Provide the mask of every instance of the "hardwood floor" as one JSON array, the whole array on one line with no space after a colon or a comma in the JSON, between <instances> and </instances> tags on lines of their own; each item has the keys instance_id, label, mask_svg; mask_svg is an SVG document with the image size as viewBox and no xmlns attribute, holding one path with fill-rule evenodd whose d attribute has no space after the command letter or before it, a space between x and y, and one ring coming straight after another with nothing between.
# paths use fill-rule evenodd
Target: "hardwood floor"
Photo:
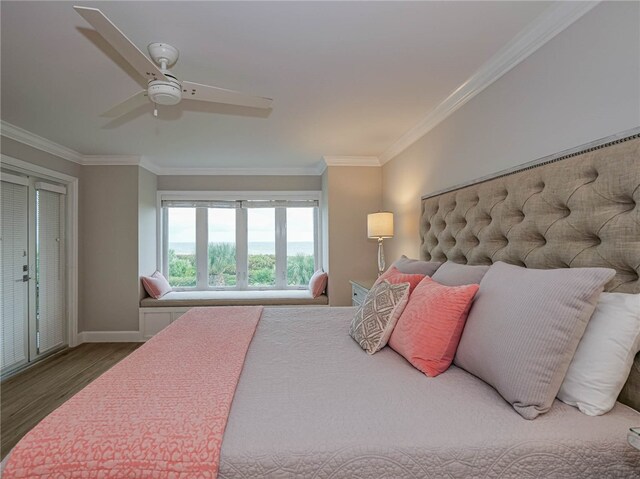
<instances>
[{"instance_id":1,"label":"hardwood floor","mask_svg":"<svg viewBox=\"0 0 640 479\"><path fill-rule=\"evenodd\" d=\"M20 439L42 419L76 393L100 375L140 346L142 343L85 343L75 348L64 351L35 365L0 384L0 411L1 457L3 458Z\"/></svg>"}]
</instances>

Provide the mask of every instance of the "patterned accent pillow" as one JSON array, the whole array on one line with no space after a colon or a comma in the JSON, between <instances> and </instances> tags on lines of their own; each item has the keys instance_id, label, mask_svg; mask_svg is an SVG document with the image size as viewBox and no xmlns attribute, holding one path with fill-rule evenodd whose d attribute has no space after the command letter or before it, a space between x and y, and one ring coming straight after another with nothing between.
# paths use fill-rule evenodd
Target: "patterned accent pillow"
<instances>
[{"instance_id":1,"label":"patterned accent pillow","mask_svg":"<svg viewBox=\"0 0 640 479\"><path fill-rule=\"evenodd\" d=\"M355 316L351 323L350 332L351 337L369 354L373 354L381 349L386 345L393 330L408 301L409 295L409 283L393 284L383 280L372 288L367 295L362 305L357 311Z\"/></svg>"}]
</instances>

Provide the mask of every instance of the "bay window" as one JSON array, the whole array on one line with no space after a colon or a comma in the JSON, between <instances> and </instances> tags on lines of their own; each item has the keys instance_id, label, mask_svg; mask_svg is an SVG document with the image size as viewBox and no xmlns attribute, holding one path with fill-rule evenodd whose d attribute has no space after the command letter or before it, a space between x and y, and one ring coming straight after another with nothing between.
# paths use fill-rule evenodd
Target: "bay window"
<instances>
[{"instance_id":1,"label":"bay window","mask_svg":"<svg viewBox=\"0 0 640 479\"><path fill-rule=\"evenodd\" d=\"M173 288L179 290L275 289L305 289L312 274L320 265L318 192L268 194L260 193L246 194L247 199L236 198L222 199L212 198L203 193L195 194L161 192L160 197L162 232L160 240L162 255L162 270Z\"/></svg>"}]
</instances>

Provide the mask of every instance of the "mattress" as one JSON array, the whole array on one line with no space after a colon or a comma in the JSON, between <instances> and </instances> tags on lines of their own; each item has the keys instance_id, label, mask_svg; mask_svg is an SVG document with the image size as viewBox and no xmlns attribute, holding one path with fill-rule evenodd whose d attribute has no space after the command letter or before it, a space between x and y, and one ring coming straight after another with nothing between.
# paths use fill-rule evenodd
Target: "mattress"
<instances>
[{"instance_id":1,"label":"mattress","mask_svg":"<svg viewBox=\"0 0 640 479\"><path fill-rule=\"evenodd\" d=\"M222 446L219 479L284 478L493 478L553 477L562 478L640 477L640 453L626 443L628 427L640 425L640 413L620 403L609 413L600 417L589 417L557 400L549 412L532 421L525 420L491 387L463 370L454 367L436 378L427 378L388 347L370 357L347 334L355 308L283 308L265 310L249 349L233 402Z\"/></svg>"}]
</instances>

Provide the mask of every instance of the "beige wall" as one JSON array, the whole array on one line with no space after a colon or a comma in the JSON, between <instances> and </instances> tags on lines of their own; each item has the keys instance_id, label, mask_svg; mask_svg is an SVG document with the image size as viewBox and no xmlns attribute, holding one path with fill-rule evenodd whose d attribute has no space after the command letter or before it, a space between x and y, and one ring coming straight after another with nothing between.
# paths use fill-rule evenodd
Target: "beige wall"
<instances>
[{"instance_id":1,"label":"beige wall","mask_svg":"<svg viewBox=\"0 0 640 479\"><path fill-rule=\"evenodd\" d=\"M157 256L156 252L157 246L157 176L143 168L138 168L138 276L145 275L151 275L157 268ZM139 281L139 297L142 298L146 296L143 286Z\"/></svg>"},{"instance_id":2,"label":"beige wall","mask_svg":"<svg viewBox=\"0 0 640 479\"><path fill-rule=\"evenodd\" d=\"M329 270L329 199L328 180L329 170L327 167L321 177L321 201L320 205L321 225L322 249L322 267L325 272Z\"/></svg>"},{"instance_id":3,"label":"beige wall","mask_svg":"<svg viewBox=\"0 0 640 479\"><path fill-rule=\"evenodd\" d=\"M392 260L403 254L419 257L419 229L420 199L422 195L620 132L640 125L640 3L613 3L602 3L473 99L441 124L383 167L383 207L396 213L396 236L388 245L388 257Z\"/></svg>"},{"instance_id":4,"label":"beige wall","mask_svg":"<svg viewBox=\"0 0 640 479\"><path fill-rule=\"evenodd\" d=\"M79 331L138 331L138 325L138 196L139 166L87 166L82 168L80 183L79 220L80 243L79 254L80 259L79 294Z\"/></svg>"},{"instance_id":5,"label":"beige wall","mask_svg":"<svg viewBox=\"0 0 640 479\"><path fill-rule=\"evenodd\" d=\"M377 273L377 242L367 238L367 214L381 210L381 168L373 167L328 167L322 177L324 182L323 189L326 193L326 210L323 214L328 220L326 225L328 253L327 270L329 277L328 291L331 306L342 306L351 305L351 292L350 279L366 279L375 278Z\"/></svg>"},{"instance_id":6,"label":"beige wall","mask_svg":"<svg viewBox=\"0 0 640 479\"><path fill-rule=\"evenodd\" d=\"M158 177L158 190L171 191L319 191L321 187L321 176L227 176L223 175L215 176L195 176L191 175L177 176L170 176L164 175Z\"/></svg>"}]
</instances>

